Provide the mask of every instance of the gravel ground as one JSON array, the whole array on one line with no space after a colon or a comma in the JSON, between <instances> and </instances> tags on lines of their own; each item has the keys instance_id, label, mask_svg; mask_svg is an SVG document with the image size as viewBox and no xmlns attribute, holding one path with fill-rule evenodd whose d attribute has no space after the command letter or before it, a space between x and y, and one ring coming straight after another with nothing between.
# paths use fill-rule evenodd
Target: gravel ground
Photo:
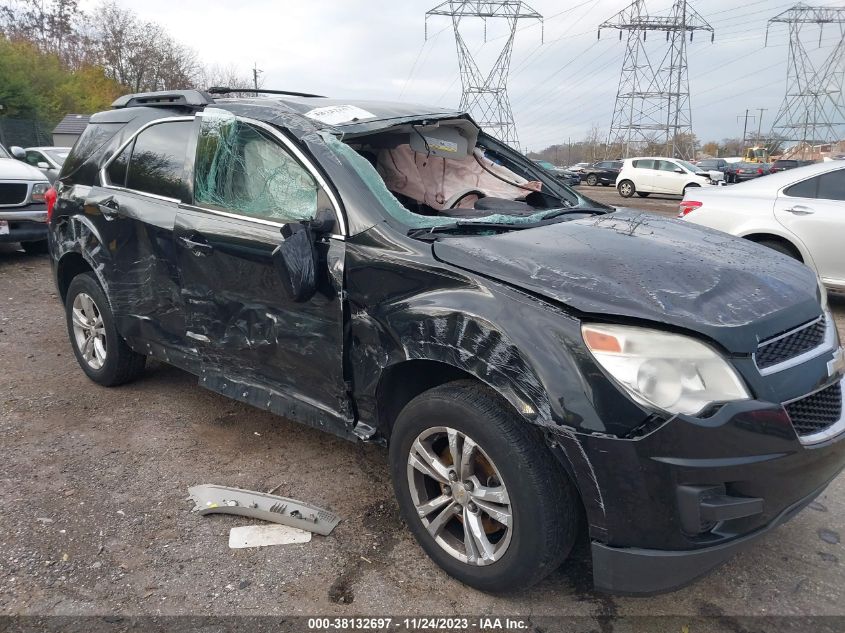
<instances>
[{"instance_id":1,"label":"gravel ground","mask_svg":"<svg viewBox=\"0 0 845 633\"><path fill-rule=\"evenodd\" d=\"M0 495L0 614L222 614L449 614L578 615L597 619L604 632L622 615L736 616L753 615L843 615L844 553L840 536L845 530L845 478L839 477L812 506L708 577L676 593L648 598L611 597L591 592L589 563L582 550L561 569L534 589L497 597L477 592L450 579L429 561L401 524L392 494L384 449L345 442L201 389L192 376L153 361L139 382L112 390L90 383L74 361L46 257L31 257L8 246L0 246ZM228 529L251 521L223 515L202 517L191 514L186 488L203 482L265 490L280 485L278 493L334 509L344 520L330 537L315 536L309 544L235 550L227 548ZM834 303L840 333L845 327L845 301Z\"/></svg>"},{"instance_id":2,"label":"gravel ground","mask_svg":"<svg viewBox=\"0 0 845 633\"><path fill-rule=\"evenodd\" d=\"M582 194L599 202L613 206L635 208L673 217L677 215L682 196L652 194L645 198L637 196L626 199L619 195L614 186L589 186L583 184L575 188Z\"/></svg>"}]
</instances>

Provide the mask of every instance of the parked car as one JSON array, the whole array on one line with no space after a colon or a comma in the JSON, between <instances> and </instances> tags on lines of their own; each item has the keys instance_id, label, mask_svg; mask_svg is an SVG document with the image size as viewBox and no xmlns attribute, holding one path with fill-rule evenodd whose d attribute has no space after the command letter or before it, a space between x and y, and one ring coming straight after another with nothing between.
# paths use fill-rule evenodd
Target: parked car
<instances>
[{"instance_id":1,"label":"parked car","mask_svg":"<svg viewBox=\"0 0 845 633\"><path fill-rule=\"evenodd\" d=\"M592 165L588 162L579 162L567 168L570 172L571 171L578 173L582 173Z\"/></svg>"},{"instance_id":2,"label":"parked car","mask_svg":"<svg viewBox=\"0 0 845 633\"><path fill-rule=\"evenodd\" d=\"M37 168L43 172L51 183L54 182L59 172L64 161L67 157L70 149L65 147L30 147L23 150L25 162Z\"/></svg>"},{"instance_id":3,"label":"parked car","mask_svg":"<svg viewBox=\"0 0 845 633\"><path fill-rule=\"evenodd\" d=\"M731 187L714 190L689 192L680 205L680 216L690 222L715 228L733 235L749 239L803 262L815 270L828 289L845 292L845 258L842 253L845 233L845 165L829 162L800 167Z\"/></svg>"},{"instance_id":4,"label":"parked car","mask_svg":"<svg viewBox=\"0 0 845 633\"><path fill-rule=\"evenodd\" d=\"M604 186L609 186L615 183L620 170L622 166L622 161L600 161L584 169L582 173L582 181L591 186L595 186L600 184Z\"/></svg>"},{"instance_id":5,"label":"parked car","mask_svg":"<svg viewBox=\"0 0 845 633\"><path fill-rule=\"evenodd\" d=\"M46 223L47 210L45 200L50 185L42 172L13 158L4 148L0 145L0 243L14 243L19 242L26 252L32 254L47 253L47 230Z\"/></svg>"},{"instance_id":6,"label":"parked car","mask_svg":"<svg viewBox=\"0 0 845 633\"><path fill-rule=\"evenodd\" d=\"M565 184L571 186L579 185L582 179L578 173L565 169L557 167L548 161L540 160L534 161L542 168Z\"/></svg>"},{"instance_id":7,"label":"parked car","mask_svg":"<svg viewBox=\"0 0 845 633\"><path fill-rule=\"evenodd\" d=\"M814 163L814 161L810 161L791 159L778 159L773 162L770 167L770 173L774 173Z\"/></svg>"},{"instance_id":8,"label":"parked car","mask_svg":"<svg viewBox=\"0 0 845 633\"><path fill-rule=\"evenodd\" d=\"M694 164L701 170L707 173L712 182L717 182L725 179L725 171L728 167L729 163L725 159L719 158L714 158L710 159L703 159Z\"/></svg>"},{"instance_id":9,"label":"parked car","mask_svg":"<svg viewBox=\"0 0 845 633\"><path fill-rule=\"evenodd\" d=\"M713 183L708 174L690 163L679 159L657 157L653 158L642 157L626 159L617 178L617 189L622 197L629 198L636 194L642 197L646 197L652 193L683 195L688 188L708 186Z\"/></svg>"},{"instance_id":10,"label":"parked car","mask_svg":"<svg viewBox=\"0 0 845 633\"><path fill-rule=\"evenodd\" d=\"M730 164L725 171L725 178L727 183L734 184L761 177L770 173L771 165L766 163L756 163L739 162Z\"/></svg>"},{"instance_id":11,"label":"parked car","mask_svg":"<svg viewBox=\"0 0 845 633\"><path fill-rule=\"evenodd\" d=\"M139 377L149 356L195 374L203 387L351 440L387 443L394 488L403 518L422 547L448 574L487 592L523 589L561 565L581 530L590 538L596 587L631 593L664 591L692 580L793 515L817 496L845 465L840 389L845 370L835 328L811 269L755 244L668 218L603 206L562 185L530 160L480 130L466 113L430 107L273 94L261 99L217 98L194 90L121 96L111 111L95 114L63 166L50 216L51 260L74 354L82 369L94 382L111 387Z\"/></svg>"}]
</instances>

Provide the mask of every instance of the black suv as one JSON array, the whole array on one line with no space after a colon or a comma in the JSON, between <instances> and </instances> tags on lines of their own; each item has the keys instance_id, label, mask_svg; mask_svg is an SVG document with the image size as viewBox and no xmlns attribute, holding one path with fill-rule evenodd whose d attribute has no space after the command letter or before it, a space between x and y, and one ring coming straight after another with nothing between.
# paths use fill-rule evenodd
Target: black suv
<instances>
[{"instance_id":1,"label":"black suv","mask_svg":"<svg viewBox=\"0 0 845 633\"><path fill-rule=\"evenodd\" d=\"M607 186L614 185L623 165L623 161L603 161L595 163L584 170L581 177L586 184L592 186L600 185Z\"/></svg>"},{"instance_id":2,"label":"black suv","mask_svg":"<svg viewBox=\"0 0 845 633\"><path fill-rule=\"evenodd\" d=\"M83 371L96 383L112 387L136 378L149 356L196 374L201 386L341 437L386 444L400 511L423 548L446 571L474 587L495 591L526 587L564 562L579 532L591 540L595 586L605 590L636 593L667 590L694 579L808 504L843 468L842 349L815 276L806 266L763 247L704 228L629 210L613 211L575 193L528 159L482 132L466 113L401 104L346 101L281 93L261 98L221 98L194 91L130 95L117 100L112 111L96 113L63 166L49 220L51 258L73 349Z\"/></svg>"}]
</instances>

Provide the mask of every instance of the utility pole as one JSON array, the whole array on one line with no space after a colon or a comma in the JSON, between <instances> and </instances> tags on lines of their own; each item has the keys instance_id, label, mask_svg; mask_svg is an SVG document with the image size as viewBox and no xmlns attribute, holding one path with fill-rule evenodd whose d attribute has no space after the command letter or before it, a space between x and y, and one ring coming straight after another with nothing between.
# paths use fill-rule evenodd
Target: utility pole
<instances>
[{"instance_id":1,"label":"utility pole","mask_svg":"<svg viewBox=\"0 0 845 633\"><path fill-rule=\"evenodd\" d=\"M747 144L747 137L748 121L749 117L753 119L755 115L750 115L750 110L746 108L744 116L739 114L737 117L738 122L742 118L744 118L744 125L742 138L743 150Z\"/></svg>"},{"instance_id":2,"label":"utility pole","mask_svg":"<svg viewBox=\"0 0 845 633\"><path fill-rule=\"evenodd\" d=\"M254 83L254 87L257 91L259 87L258 76L263 73L263 71L257 68L257 63L255 63L253 68L252 70Z\"/></svg>"},{"instance_id":3,"label":"utility pole","mask_svg":"<svg viewBox=\"0 0 845 633\"><path fill-rule=\"evenodd\" d=\"M675 0L667 16L647 15L645 0L634 0L631 4L613 17L599 25L599 37L603 28L619 29L619 40L627 31L627 43L606 152L617 146L622 148L623 158L638 152L655 140L667 148L667 154L675 157L693 159L695 151L692 134L686 39L688 33L691 42L696 31L708 31L714 40L714 28L684 0ZM648 31L665 32L669 50L657 57L662 61L656 64L652 63L645 45Z\"/></svg>"},{"instance_id":4,"label":"utility pole","mask_svg":"<svg viewBox=\"0 0 845 633\"><path fill-rule=\"evenodd\" d=\"M515 148L520 149L514 120L507 92L507 82L512 52L518 21L528 19L539 20L542 27L542 16L521 0L447 0L425 13L426 39L428 19L434 16L445 16L451 18L457 50L462 90L460 109L470 112L485 131ZM463 18L481 18L484 22L484 38L486 43L486 30L487 20L496 18L505 20L509 29L506 41L492 67L486 75L482 73L460 32L460 23Z\"/></svg>"},{"instance_id":5,"label":"utility pole","mask_svg":"<svg viewBox=\"0 0 845 633\"><path fill-rule=\"evenodd\" d=\"M774 25L787 23L789 30L789 50L786 94L772 125L772 137L801 143L802 157L808 146L819 144L834 143L842 139L845 132L845 98L843 94L843 74L845 70L845 8L840 7L810 6L800 3L768 20L766 38L767 44L769 29ZM808 25L819 26L818 46L821 47L821 40L824 27L838 29L839 39L831 53L822 59L817 56L815 62L801 31Z\"/></svg>"},{"instance_id":6,"label":"utility pole","mask_svg":"<svg viewBox=\"0 0 845 633\"><path fill-rule=\"evenodd\" d=\"M763 115L764 112L767 111L767 108L757 108L759 113L758 122L758 127L756 140L755 145L760 145L762 141L762 137L761 135Z\"/></svg>"}]
</instances>

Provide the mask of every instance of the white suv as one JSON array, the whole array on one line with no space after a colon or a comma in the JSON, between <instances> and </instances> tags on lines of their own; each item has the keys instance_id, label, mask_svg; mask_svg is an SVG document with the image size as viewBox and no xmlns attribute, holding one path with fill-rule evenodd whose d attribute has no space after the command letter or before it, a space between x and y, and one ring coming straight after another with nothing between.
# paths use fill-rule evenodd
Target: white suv
<instances>
[{"instance_id":1,"label":"white suv","mask_svg":"<svg viewBox=\"0 0 845 633\"><path fill-rule=\"evenodd\" d=\"M658 157L639 157L625 160L616 182L617 190L622 197L628 198L636 194L644 198L652 193L683 195L689 187L708 186L712 184L708 174L689 162L678 159Z\"/></svg>"}]
</instances>

